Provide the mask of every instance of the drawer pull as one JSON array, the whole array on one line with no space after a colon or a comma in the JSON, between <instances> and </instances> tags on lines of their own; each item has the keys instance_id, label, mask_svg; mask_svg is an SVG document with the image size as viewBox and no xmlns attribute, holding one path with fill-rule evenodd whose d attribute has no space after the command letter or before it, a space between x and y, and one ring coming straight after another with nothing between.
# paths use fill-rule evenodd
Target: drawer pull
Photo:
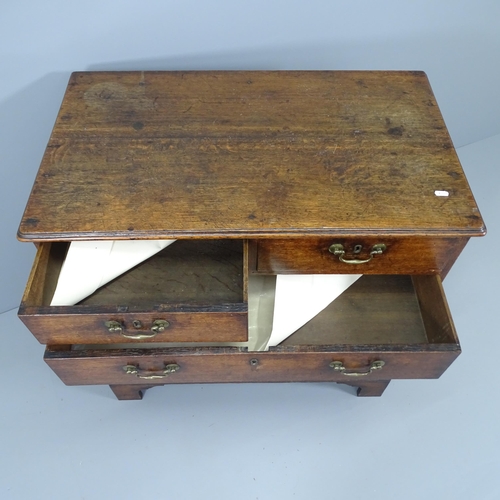
<instances>
[{"instance_id":1,"label":"drawer pull","mask_svg":"<svg viewBox=\"0 0 500 500\"><path fill-rule=\"evenodd\" d=\"M123 331L123 325L120 323L116 321L106 321L104 324L110 333L122 333Z\"/></svg>"},{"instance_id":2,"label":"drawer pull","mask_svg":"<svg viewBox=\"0 0 500 500\"><path fill-rule=\"evenodd\" d=\"M124 330L124 326L120 322L116 321L106 321L105 324L106 327L110 333L117 333L121 334L124 338L139 340L143 339L147 339L155 337L159 333L165 331L170 325L168 321L164 320L155 320L152 325L150 332L146 333L140 333L136 331L134 332L128 333ZM141 322L136 319L133 323L135 328L142 326Z\"/></svg>"},{"instance_id":3,"label":"drawer pull","mask_svg":"<svg viewBox=\"0 0 500 500\"><path fill-rule=\"evenodd\" d=\"M376 370L382 369L386 362L379 360L372 362L370 366L368 367L368 371L359 372L355 372L345 371L346 369L342 362L338 361L334 361L329 364L331 368L342 373L343 375L356 377L369 375L371 373Z\"/></svg>"},{"instance_id":4,"label":"drawer pull","mask_svg":"<svg viewBox=\"0 0 500 500\"><path fill-rule=\"evenodd\" d=\"M362 264L367 263L371 261L375 255L379 255L383 253L386 249L386 245L382 243L372 246L368 259L348 259L344 258L345 253L346 253L342 244L332 244L329 248L329 252L336 256L338 256L340 261L347 264Z\"/></svg>"},{"instance_id":5,"label":"drawer pull","mask_svg":"<svg viewBox=\"0 0 500 500\"><path fill-rule=\"evenodd\" d=\"M165 320L155 320L151 328L151 333L152 331L155 335L164 331L166 331L164 330L170 326L169 322Z\"/></svg>"},{"instance_id":6,"label":"drawer pull","mask_svg":"<svg viewBox=\"0 0 500 500\"><path fill-rule=\"evenodd\" d=\"M180 370L180 366L174 363L172 364L166 364L161 374L154 374L146 375L149 371L141 370L138 366L132 365L126 365L122 368L127 374L134 375L141 379L149 380L166 378L171 374L176 372Z\"/></svg>"}]
</instances>

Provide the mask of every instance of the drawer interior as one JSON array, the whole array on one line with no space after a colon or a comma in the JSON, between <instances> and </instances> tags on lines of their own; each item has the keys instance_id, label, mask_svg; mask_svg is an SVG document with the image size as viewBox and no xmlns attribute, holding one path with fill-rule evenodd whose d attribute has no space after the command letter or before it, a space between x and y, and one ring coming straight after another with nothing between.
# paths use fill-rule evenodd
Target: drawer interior
<instances>
[{"instance_id":1,"label":"drawer interior","mask_svg":"<svg viewBox=\"0 0 500 500\"><path fill-rule=\"evenodd\" d=\"M149 309L164 304L209 305L245 303L247 299L245 255L245 242L241 240L178 240L173 244L111 281L77 304L77 306L126 306L129 310L140 309ZM49 306L54 293L59 275L69 244L61 242L42 244L37 264L23 299L24 306Z\"/></svg>"},{"instance_id":2,"label":"drawer interior","mask_svg":"<svg viewBox=\"0 0 500 500\"><path fill-rule=\"evenodd\" d=\"M270 351L278 351L303 346L413 346L445 344L457 346L459 343L443 291L440 278L436 276L364 275L319 314ZM205 347L239 347L249 351L261 351L266 346L272 330L276 276L251 275L249 279L248 342L234 342L193 344L185 343L150 343L148 348ZM86 345L72 345L72 350L103 349L141 348L141 344L133 345L112 344L105 346Z\"/></svg>"},{"instance_id":3,"label":"drawer interior","mask_svg":"<svg viewBox=\"0 0 500 500\"><path fill-rule=\"evenodd\" d=\"M459 344L443 291L440 278L436 276L376 275L364 275L346 290L325 309L277 346L324 345L390 345L448 343ZM271 332L276 278L272 276L258 276L252 275L250 281L249 290L257 292L254 296L251 292L249 310L250 335L255 343L254 349L259 350L266 344Z\"/></svg>"}]
</instances>

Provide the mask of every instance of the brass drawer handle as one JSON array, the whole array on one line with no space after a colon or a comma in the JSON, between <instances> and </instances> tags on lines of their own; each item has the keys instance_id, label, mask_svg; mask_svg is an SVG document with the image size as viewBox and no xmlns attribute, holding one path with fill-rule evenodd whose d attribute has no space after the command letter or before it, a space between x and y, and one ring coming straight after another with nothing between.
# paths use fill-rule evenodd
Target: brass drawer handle
<instances>
[{"instance_id":1,"label":"brass drawer handle","mask_svg":"<svg viewBox=\"0 0 500 500\"><path fill-rule=\"evenodd\" d=\"M151 333L152 331L154 335L150 335L153 336L166 330L170 325L169 321L163 320L155 320L151 328Z\"/></svg>"},{"instance_id":2,"label":"brass drawer handle","mask_svg":"<svg viewBox=\"0 0 500 500\"><path fill-rule=\"evenodd\" d=\"M138 366L132 365L125 365L123 368L126 374L134 375L141 379L149 380L158 379L162 379L167 377L171 374L176 372L180 370L180 365L173 363L171 364L165 364L164 371L160 374L156 374L144 375L149 371L141 370Z\"/></svg>"},{"instance_id":3,"label":"brass drawer handle","mask_svg":"<svg viewBox=\"0 0 500 500\"><path fill-rule=\"evenodd\" d=\"M332 244L329 248L329 252L336 256L338 256L340 261L347 264L362 264L367 263L371 261L375 255L379 255L383 253L387 248L385 244L381 243L372 246L368 259L345 259L344 256L346 252L345 251L342 244Z\"/></svg>"},{"instance_id":4,"label":"brass drawer handle","mask_svg":"<svg viewBox=\"0 0 500 500\"><path fill-rule=\"evenodd\" d=\"M104 324L110 333L122 333L123 331L123 325L117 321L106 321Z\"/></svg>"},{"instance_id":5,"label":"brass drawer handle","mask_svg":"<svg viewBox=\"0 0 500 500\"><path fill-rule=\"evenodd\" d=\"M355 372L345 371L346 369L342 362L338 361L332 361L329 365L333 370L341 372L344 376L351 376L355 377L368 375L374 371L382 369L386 362L379 360L372 362L370 366L368 367L368 371L359 372Z\"/></svg>"},{"instance_id":6,"label":"brass drawer handle","mask_svg":"<svg viewBox=\"0 0 500 500\"><path fill-rule=\"evenodd\" d=\"M165 320L155 320L153 323L149 333L139 332L126 332L123 325L117 321L106 321L105 324L106 327L110 333L117 333L121 334L125 338L138 340L145 339L149 339L155 337L159 333L163 332L169 327L170 323ZM140 321L135 320L132 324L137 328L143 325Z\"/></svg>"}]
</instances>

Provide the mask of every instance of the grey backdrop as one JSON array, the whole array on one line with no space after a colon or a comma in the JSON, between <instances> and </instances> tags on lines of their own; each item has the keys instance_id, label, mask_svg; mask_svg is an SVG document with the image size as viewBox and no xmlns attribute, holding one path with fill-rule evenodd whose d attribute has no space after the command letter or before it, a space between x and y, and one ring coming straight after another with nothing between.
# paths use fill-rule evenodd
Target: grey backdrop
<instances>
[{"instance_id":1,"label":"grey backdrop","mask_svg":"<svg viewBox=\"0 0 500 500\"><path fill-rule=\"evenodd\" d=\"M34 253L32 245L15 242L15 233L70 73L79 69L420 69L427 72L489 230L488 237L471 240L444 284L464 352L439 381L393 381L382 398L355 399L352 389L330 384L266 384L169 386L150 390L142 402L117 402L107 387L65 387L42 361L43 349L16 317L14 310L0 314L0 366L3 379L0 388L0 497L4 499L111 499L115 498L244 499L406 499L496 500L500 498L500 439L497 359L500 346L496 313L500 274L496 253L499 247L500 123L500 1L420 0L295 1L89 0L83 2L8 0L0 2L0 227L3 235L0 259L0 313L18 306Z\"/></svg>"}]
</instances>

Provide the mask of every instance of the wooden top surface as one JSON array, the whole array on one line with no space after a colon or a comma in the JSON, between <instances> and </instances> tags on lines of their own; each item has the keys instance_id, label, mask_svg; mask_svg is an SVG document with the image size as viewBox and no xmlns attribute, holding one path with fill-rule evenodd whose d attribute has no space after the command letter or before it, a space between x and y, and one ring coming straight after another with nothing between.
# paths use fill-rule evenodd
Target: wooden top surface
<instances>
[{"instance_id":1,"label":"wooden top surface","mask_svg":"<svg viewBox=\"0 0 500 500\"><path fill-rule=\"evenodd\" d=\"M19 239L40 241L59 240L139 238L260 237L315 235L402 234L476 236L486 231L425 74L421 72L347 72L341 71L209 72L80 72L72 75L19 229ZM436 196L435 191L448 191L448 196Z\"/></svg>"}]
</instances>

